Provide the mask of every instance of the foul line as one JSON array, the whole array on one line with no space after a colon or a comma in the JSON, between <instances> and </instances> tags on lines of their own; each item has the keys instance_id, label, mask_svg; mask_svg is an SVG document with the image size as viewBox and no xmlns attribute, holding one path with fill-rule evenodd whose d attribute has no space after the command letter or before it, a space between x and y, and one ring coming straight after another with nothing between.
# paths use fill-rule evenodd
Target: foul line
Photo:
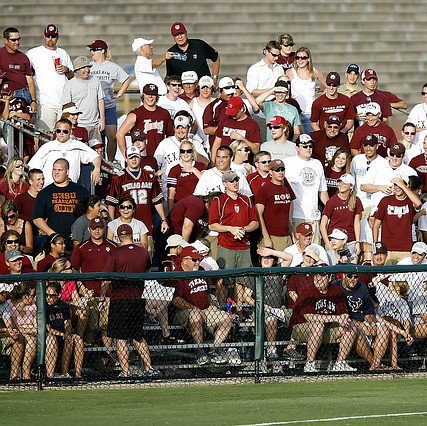
<instances>
[{"instance_id":1,"label":"foul line","mask_svg":"<svg viewBox=\"0 0 427 426\"><path fill-rule=\"evenodd\" d=\"M281 425L296 424L305 423L328 422L357 419L370 419L377 418L400 417L426 415L427 411L422 411L420 412L398 413L385 414L369 415L356 416L338 417L334 418L312 419L302 420L286 421L266 423L261 423L245 425L240 426L266 426Z\"/></svg>"}]
</instances>

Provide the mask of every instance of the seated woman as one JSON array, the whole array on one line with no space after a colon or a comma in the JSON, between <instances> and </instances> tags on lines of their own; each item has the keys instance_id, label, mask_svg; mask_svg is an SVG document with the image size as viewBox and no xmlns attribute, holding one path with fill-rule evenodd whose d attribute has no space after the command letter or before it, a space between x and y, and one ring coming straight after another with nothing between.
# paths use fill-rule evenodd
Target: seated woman
<instances>
[{"instance_id":1,"label":"seated woman","mask_svg":"<svg viewBox=\"0 0 427 426\"><path fill-rule=\"evenodd\" d=\"M24 160L20 157L13 157L8 160L6 166L6 170L4 176L0 182L0 205L6 200L12 200L18 195L28 190L29 186L25 179L24 168Z\"/></svg>"},{"instance_id":2,"label":"seated woman","mask_svg":"<svg viewBox=\"0 0 427 426\"><path fill-rule=\"evenodd\" d=\"M61 367L62 377L69 378L70 376L68 372L71 358L74 348L75 378L82 378L83 354L84 356L83 344L79 336L72 332L71 314L69 305L60 299L61 285L56 282L49 282L46 288L47 310L47 321L46 325L48 334L46 340L46 373L49 378L54 376L60 345L62 348Z\"/></svg>"},{"instance_id":3,"label":"seated woman","mask_svg":"<svg viewBox=\"0 0 427 426\"><path fill-rule=\"evenodd\" d=\"M1 235L0 242L2 253L0 253L0 274L5 274L9 273L9 268L7 264L5 259L6 253L12 250L19 250L20 244L19 233L14 230L8 230ZM34 272L32 263L32 259L25 254L22 259L22 273L29 273Z\"/></svg>"},{"instance_id":4,"label":"seated woman","mask_svg":"<svg viewBox=\"0 0 427 426\"><path fill-rule=\"evenodd\" d=\"M233 152L233 155L231 165L230 164L231 169L240 174L246 176L254 172L256 170L248 161L251 150L245 142L236 140L236 141L232 142L230 146Z\"/></svg>"},{"instance_id":5,"label":"seated woman","mask_svg":"<svg viewBox=\"0 0 427 426\"><path fill-rule=\"evenodd\" d=\"M339 335L339 349L337 359L331 370L335 372L351 372L356 370L347 363L346 358L352 347L356 336L356 329L347 312L345 298L343 294L337 286L331 285L331 280L327 273L320 272L313 275L313 285L308 286L304 292L297 297L291 318L289 327L294 329L292 331L292 336L296 341L303 342L307 342L307 361L304 367L304 372L314 373L319 371L315 360L317 352L322 342L325 332L329 331L332 338L336 339ZM328 266L325 264L318 264L319 267Z\"/></svg>"},{"instance_id":6,"label":"seated woman","mask_svg":"<svg viewBox=\"0 0 427 426\"><path fill-rule=\"evenodd\" d=\"M48 236L46 240L44 250L35 258L34 267L37 272L47 272L55 261L56 260L64 256L65 250L65 239L59 234L55 233Z\"/></svg>"},{"instance_id":7,"label":"seated woman","mask_svg":"<svg viewBox=\"0 0 427 426\"><path fill-rule=\"evenodd\" d=\"M18 283L12 291L11 303L10 308L11 317L16 325L25 345L25 349L23 354L23 358L19 360L19 364L22 370L21 377L25 380L31 379L31 367L35 358L37 347L36 341L37 333L36 304L35 306L35 289L31 287L28 283Z\"/></svg>"},{"instance_id":8,"label":"seated woman","mask_svg":"<svg viewBox=\"0 0 427 426\"><path fill-rule=\"evenodd\" d=\"M20 250L24 253L28 254L32 254L33 250L33 232L32 227L30 223L24 220L19 218L18 209L14 201L12 200L6 200L2 206L1 209L0 234L2 234L6 231L11 230L15 230L19 234Z\"/></svg>"}]
</instances>

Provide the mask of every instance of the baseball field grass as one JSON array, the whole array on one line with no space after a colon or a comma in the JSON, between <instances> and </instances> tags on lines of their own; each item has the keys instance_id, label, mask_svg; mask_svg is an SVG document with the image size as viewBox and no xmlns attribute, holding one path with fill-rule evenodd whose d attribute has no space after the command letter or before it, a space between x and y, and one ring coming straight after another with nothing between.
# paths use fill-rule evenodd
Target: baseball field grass
<instances>
[{"instance_id":1,"label":"baseball field grass","mask_svg":"<svg viewBox=\"0 0 427 426\"><path fill-rule=\"evenodd\" d=\"M382 380L368 379L332 381L247 384L234 384L215 386L197 386L124 389L95 389L27 391L0 392L0 424L7 425L25 424L86 424L99 425L121 424L178 425L234 425L327 423L352 425L427 424L427 378L401 378Z\"/></svg>"}]
</instances>

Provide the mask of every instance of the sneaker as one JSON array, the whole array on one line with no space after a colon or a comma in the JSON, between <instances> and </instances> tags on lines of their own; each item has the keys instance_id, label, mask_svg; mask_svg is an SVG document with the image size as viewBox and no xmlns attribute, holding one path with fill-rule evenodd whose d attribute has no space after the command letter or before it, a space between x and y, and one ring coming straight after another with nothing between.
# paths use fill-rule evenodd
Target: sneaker
<instances>
[{"instance_id":1,"label":"sneaker","mask_svg":"<svg viewBox=\"0 0 427 426\"><path fill-rule=\"evenodd\" d=\"M210 361L209 357L208 356L204 350L199 350L197 354L197 361L196 361L198 365L205 365L209 363Z\"/></svg>"},{"instance_id":2,"label":"sneaker","mask_svg":"<svg viewBox=\"0 0 427 426\"><path fill-rule=\"evenodd\" d=\"M215 364L224 364L228 362L228 354L226 351L220 350L214 354L213 355L211 358L211 362Z\"/></svg>"},{"instance_id":3,"label":"sneaker","mask_svg":"<svg viewBox=\"0 0 427 426\"><path fill-rule=\"evenodd\" d=\"M65 373L65 374L60 375L59 378L64 379L71 379L72 377L69 373Z\"/></svg>"},{"instance_id":4,"label":"sneaker","mask_svg":"<svg viewBox=\"0 0 427 426\"><path fill-rule=\"evenodd\" d=\"M159 344L164 345L176 345L184 343L185 342L181 339L179 339L174 336L170 335L170 336L160 338Z\"/></svg>"},{"instance_id":5,"label":"sneaker","mask_svg":"<svg viewBox=\"0 0 427 426\"><path fill-rule=\"evenodd\" d=\"M278 356L276 347L268 347L266 351L266 357L267 361L273 361L277 360Z\"/></svg>"},{"instance_id":6,"label":"sneaker","mask_svg":"<svg viewBox=\"0 0 427 426\"><path fill-rule=\"evenodd\" d=\"M318 368L317 370L316 362L314 361L310 362L306 362L305 366L304 367L304 372L310 373L319 372Z\"/></svg>"},{"instance_id":7,"label":"sneaker","mask_svg":"<svg viewBox=\"0 0 427 426\"><path fill-rule=\"evenodd\" d=\"M152 368L152 369L145 371L142 375L144 376L142 377L153 378L157 378L161 377L161 374L159 370L155 368Z\"/></svg>"},{"instance_id":8,"label":"sneaker","mask_svg":"<svg viewBox=\"0 0 427 426\"><path fill-rule=\"evenodd\" d=\"M301 361L305 359L305 357L297 351L294 349L288 349L283 352L283 359L288 360Z\"/></svg>"},{"instance_id":9,"label":"sneaker","mask_svg":"<svg viewBox=\"0 0 427 426\"><path fill-rule=\"evenodd\" d=\"M131 376L132 375L128 375L126 374L122 371L118 376L118 378L130 378Z\"/></svg>"},{"instance_id":10,"label":"sneaker","mask_svg":"<svg viewBox=\"0 0 427 426\"><path fill-rule=\"evenodd\" d=\"M333 366L330 371L335 372L352 372L357 371L357 369L350 366L347 362L348 361L337 361Z\"/></svg>"},{"instance_id":11,"label":"sneaker","mask_svg":"<svg viewBox=\"0 0 427 426\"><path fill-rule=\"evenodd\" d=\"M228 357L228 363L232 365L239 365L243 362L242 361L236 348L229 348L228 351L227 355Z\"/></svg>"},{"instance_id":12,"label":"sneaker","mask_svg":"<svg viewBox=\"0 0 427 426\"><path fill-rule=\"evenodd\" d=\"M111 360L114 364L115 367L119 367L120 365L119 361L118 360L117 356L115 352L112 352L108 353L108 354Z\"/></svg>"}]
</instances>

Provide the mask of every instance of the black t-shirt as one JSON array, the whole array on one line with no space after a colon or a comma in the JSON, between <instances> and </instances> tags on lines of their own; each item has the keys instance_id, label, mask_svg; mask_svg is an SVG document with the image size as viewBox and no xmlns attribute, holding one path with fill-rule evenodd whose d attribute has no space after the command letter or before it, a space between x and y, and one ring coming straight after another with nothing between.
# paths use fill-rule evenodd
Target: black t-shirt
<instances>
[{"instance_id":1,"label":"black t-shirt","mask_svg":"<svg viewBox=\"0 0 427 426\"><path fill-rule=\"evenodd\" d=\"M189 44L186 52L179 48L177 44L168 49L168 51L182 53L186 53L187 57L185 61L174 59L173 58L166 61L166 75L170 76L173 75L181 76L184 71L194 71L197 73L199 80L202 76L211 75L207 60L209 59L215 62L218 58L218 52L212 47L204 41L199 39L189 39Z\"/></svg>"},{"instance_id":2,"label":"black t-shirt","mask_svg":"<svg viewBox=\"0 0 427 426\"><path fill-rule=\"evenodd\" d=\"M66 187L59 187L54 183L50 184L41 191L37 195L31 220L39 218L45 219L50 227L65 238L67 246L71 248L71 227L76 219L74 213L77 203L90 195L87 189L81 185L70 181Z\"/></svg>"},{"instance_id":3,"label":"black t-shirt","mask_svg":"<svg viewBox=\"0 0 427 426\"><path fill-rule=\"evenodd\" d=\"M64 322L71 319L70 307L66 302L60 301L59 303L52 305L47 304L47 324L51 326L55 330L61 332L65 332L65 327Z\"/></svg>"}]
</instances>

